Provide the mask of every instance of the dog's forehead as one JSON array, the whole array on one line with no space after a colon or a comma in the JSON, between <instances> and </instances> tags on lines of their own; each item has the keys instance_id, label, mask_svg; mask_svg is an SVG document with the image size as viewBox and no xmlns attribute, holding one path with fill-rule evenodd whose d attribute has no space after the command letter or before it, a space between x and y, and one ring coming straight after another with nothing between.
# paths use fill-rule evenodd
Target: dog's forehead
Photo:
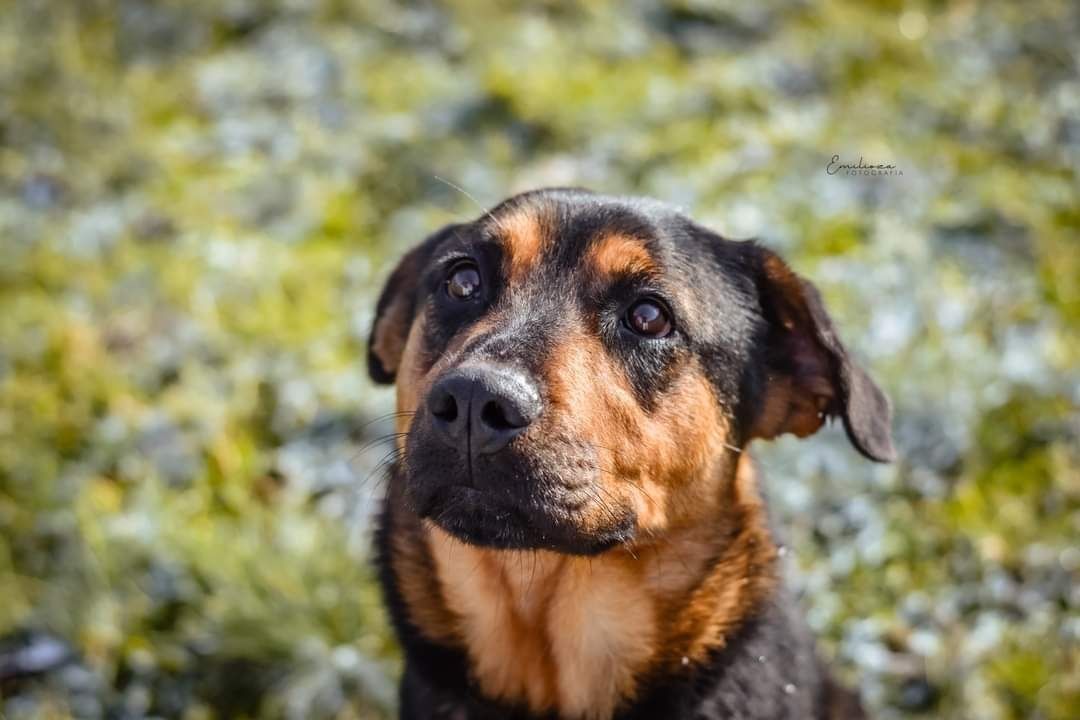
<instances>
[{"instance_id":1,"label":"dog's forehead","mask_svg":"<svg viewBox=\"0 0 1080 720\"><path fill-rule=\"evenodd\" d=\"M599 280L613 280L623 277L660 277L672 261L692 250L689 243L677 243L670 226L674 214L651 212L624 202L587 196L569 198L544 196L501 205L483 219L480 226L483 234L501 248L503 258L502 268L509 285L522 281L531 276L553 270L582 275Z\"/></svg>"}]
</instances>

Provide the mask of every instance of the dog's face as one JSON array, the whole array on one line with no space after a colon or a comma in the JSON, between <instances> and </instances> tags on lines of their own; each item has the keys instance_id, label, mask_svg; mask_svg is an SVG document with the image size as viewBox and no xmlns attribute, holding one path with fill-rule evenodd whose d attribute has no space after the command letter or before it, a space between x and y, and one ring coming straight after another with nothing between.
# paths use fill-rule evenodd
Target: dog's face
<instances>
[{"instance_id":1,"label":"dog's face","mask_svg":"<svg viewBox=\"0 0 1080 720\"><path fill-rule=\"evenodd\" d=\"M754 437L812 433L830 416L842 418L854 446L873 460L892 458L888 401L842 347L813 287L795 276L775 255L753 244L723 240L665 206L645 201L610 198L572 190L546 190L513 197L474 222L442 229L408 254L393 273L379 301L368 356L373 379L397 383L402 455L399 478L415 511L467 543L500 548L544 548L572 554L594 554L614 545L698 524L722 502L734 455Z\"/></svg>"}]
</instances>

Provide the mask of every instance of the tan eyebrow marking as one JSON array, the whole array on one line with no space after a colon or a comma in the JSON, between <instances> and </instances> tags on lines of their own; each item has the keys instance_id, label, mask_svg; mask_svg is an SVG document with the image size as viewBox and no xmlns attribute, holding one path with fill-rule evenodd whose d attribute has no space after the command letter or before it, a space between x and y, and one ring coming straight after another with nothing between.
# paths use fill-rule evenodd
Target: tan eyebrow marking
<instances>
[{"instance_id":1,"label":"tan eyebrow marking","mask_svg":"<svg viewBox=\"0 0 1080 720\"><path fill-rule=\"evenodd\" d=\"M601 238L593 243L587 252L585 260L589 268L600 277L609 278L621 275L653 274L657 269L655 261L645 245L640 239L619 234L613 234Z\"/></svg>"},{"instance_id":2,"label":"tan eyebrow marking","mask_svg":"<svg viewBox=\"0 0 1080 720\"><path fill-rule=\"evenodd\" d=\"M537 263L548 240L548 236L545 219L537 207L530 207L512 211L509 215L496 218L495 227L506 252L504 268L507 278L511 282L522 277Z\"/></svg>"}]
</instances>

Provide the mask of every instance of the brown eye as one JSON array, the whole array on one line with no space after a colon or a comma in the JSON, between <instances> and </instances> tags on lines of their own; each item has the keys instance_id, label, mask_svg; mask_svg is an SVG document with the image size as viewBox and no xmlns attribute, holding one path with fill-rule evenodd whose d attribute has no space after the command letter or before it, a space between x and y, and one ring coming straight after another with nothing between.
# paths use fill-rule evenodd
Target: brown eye
<instances>
[{"instance_id":1,"label":"brown eye","mask_svg":"<svg viewBox=\"0 0 1080 720\"><path fill-rule=\"evenodd\" d=\"M452 269L446 282L446 290L450 297L459 300L467 300L475 296L479 290L481 281L478 269L473 263L460 263Z\"/></svg>"},{"instance_id":2,"label":"brown eye","mask_svg":"<svg viewBox=\"0 0 1080 720\"><path fill-rule=\"evenodd\" d=\"M667 336L671 331L672 327L671 320L665 308L655 301L649 300L641 300L634 304L627 313L627 322L631 329L639 335L655 338Z\"/></svg>"}]
</instances>

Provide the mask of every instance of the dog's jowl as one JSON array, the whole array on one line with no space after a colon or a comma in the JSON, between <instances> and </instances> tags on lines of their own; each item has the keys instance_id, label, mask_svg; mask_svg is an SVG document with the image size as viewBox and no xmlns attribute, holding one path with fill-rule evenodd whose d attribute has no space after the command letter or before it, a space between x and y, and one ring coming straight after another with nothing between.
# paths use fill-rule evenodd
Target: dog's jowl
<instances>
[{"instance_id":1,"label":"dog's jowl","mask_svg":"<svg viewBox=\"0 0 1080 720\"><path fill-rule=\"evenodd\" d=\"M403 718L861 718L856 697L832 683L802 620L779 580L775 548L746 448L754 438L812 434L829 418L839 418L856 450L875 461L892 459L889 402L841 343L815 289L774 254L755 243L727 241L662 204L566 190L545 190L513 197L473 222L445 227L408 253L390 277L379 300L368 356L373 379L397 385L399 452L378 534L381 580L406 659L400 703Z\"/></svg>"}]
</instances>

